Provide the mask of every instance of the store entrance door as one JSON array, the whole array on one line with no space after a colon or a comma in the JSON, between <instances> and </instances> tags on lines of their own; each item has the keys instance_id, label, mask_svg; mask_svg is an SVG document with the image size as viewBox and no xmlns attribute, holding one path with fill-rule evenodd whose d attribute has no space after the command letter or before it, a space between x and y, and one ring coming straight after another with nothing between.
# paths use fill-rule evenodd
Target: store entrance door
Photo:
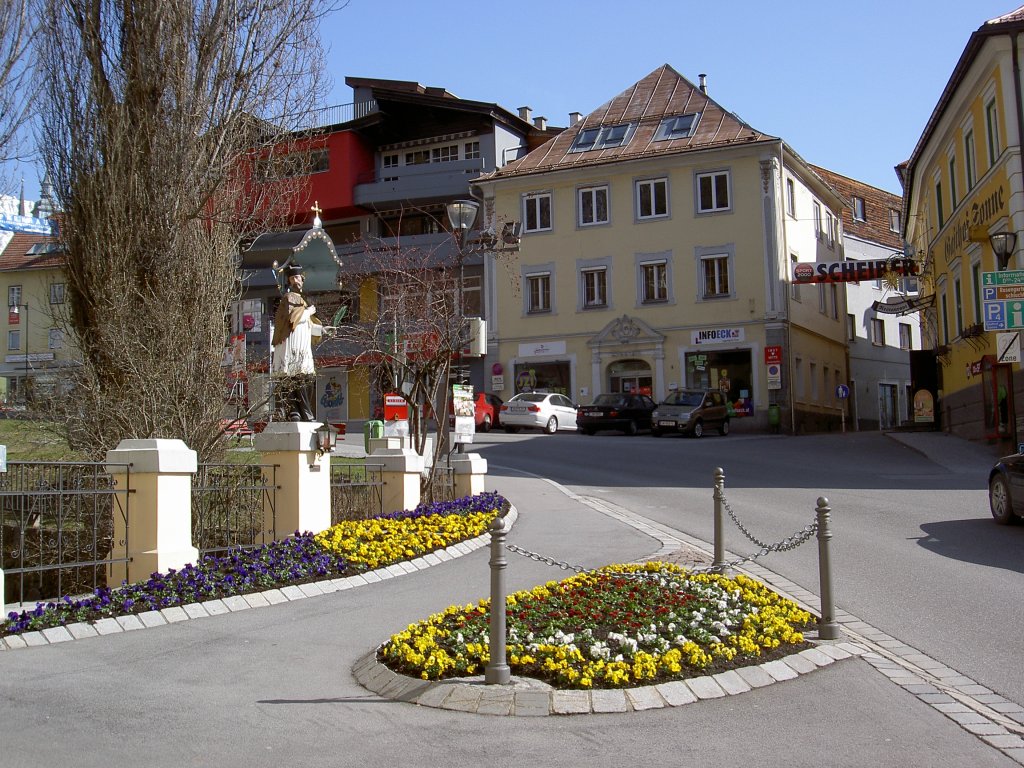
<instances>
[{"instance_id":1,"label":"store entrance door","mask_svg":"<svg viewBox=\"0 0 1024 768\"><path fill-rule=\"evenodd\" d=\"M652 395L653 379L649 364L641 360L623 360L611 364L608 369L609 381L609 391L616 394L625 393Z\"/></svg>"},{"instance_id":2,"label":"store entrance door","mask_svg":"<svg viewBox=\"0 0 1024 768\"><path fill-rule=\"evenodd\" d=\"M896 425L898 410L898 390L896 385L890 384L879 384L878 397L879 395L879 429L884 430L893 429Z\"/></svg>"}]
</instances>

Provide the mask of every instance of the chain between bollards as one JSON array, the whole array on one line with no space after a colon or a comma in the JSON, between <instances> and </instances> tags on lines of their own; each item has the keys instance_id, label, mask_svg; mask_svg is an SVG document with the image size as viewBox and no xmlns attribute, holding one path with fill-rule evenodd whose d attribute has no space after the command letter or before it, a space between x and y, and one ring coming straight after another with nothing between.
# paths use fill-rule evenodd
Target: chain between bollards
<instances>
[{"instance_id":1,"label":"chain between bollards","mask_svg":"<svg viewBox=\"0 0 1024 768\"><path fill-rule=\"evenodd\" d=\"M509 683L511 674L507 659L507 613L505 573L508 564L505 554L505 542L508 532L505 515L497 515L490 526L491 544L491 556L489 562L491 574L491 597L489 621L489 660L485 670L485 683L503 685Z\"/></svg>"},{"instance_id":2,"label":"chain between bollards","mask_svg":"<svg viewBox=\"0 0 1024 768\"><path fill-rule=\"evenodd\" d=\"M817 534L819 553L820 615L818 626L819 639L828 640L834 640L841 638L841 630L839 624L835 621L832 588L830 557L830 542L832 535L830 528L830 509L828 499L820 496L817 501L816 515L817 519Z\"/></svg>"}]
</instances>

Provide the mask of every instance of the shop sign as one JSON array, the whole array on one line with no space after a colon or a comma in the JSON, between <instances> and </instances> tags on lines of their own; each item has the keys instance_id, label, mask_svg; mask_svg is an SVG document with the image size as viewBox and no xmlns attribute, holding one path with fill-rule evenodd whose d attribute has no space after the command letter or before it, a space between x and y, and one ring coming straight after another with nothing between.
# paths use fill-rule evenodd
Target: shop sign
<instances>
[{"instance_id":1,"label":"shop sign","mask_svg":"<svg viewBox=\"0 0 1024 768\"><path fill-rule=\"evenodd\" d=\"M959 256L965 244L973 240L972 231L983 230L986 234L988 228L995 219L1006 214L1006 206L1008 199L1005 176L1001 172L999 177L978 190L964 207L963 212L959 219L950 225L943 243L944 254L947 260L951 260Z\"/></svg>"},{"instance_id":2,"label":"shop sign","mask_svg":"<svg viewBox=\"0 0 1024 768\"><path fill-rule=\"evenodd\" d=\"M930 295L925 297L903 297L895 298L891 297L884 302L878 301L874 301L871 308L878 314L887 314L904 316L928 307L934 303L934 295Z\"/></svg>"},{"instance_id":3,"label":"shop sign","mask_svg":"<svg viewBox=\"0 0 1024 768\"><path fill-rule=\"evenodd\" d=\"M692 332L692 345L722 344L726 343L739 342L744 340L744 330L742 327L730 328L713 328L698 330Z\"/></svg>"},{"instance_id":4,"label":"shop sign","mask_svg":"<svg viewBox=\"0 0 1024 768\"><path fill-rule=\"evenodd\" d=\"M771 345L764 348L764 362L767 364L781 364L782 360L782 345Z\"/></svg>"},{"instance_id":5,"label":"shop sign","mask_svg":"<svg viewBox=\"0 0 1024 768\"><path fill-rule=\"evenodd\" d=\"M917 262L912 259L899 258L864 261L845 261L814 263L799 263L794 266L793 278L796 283L806 284L811 283L841 283L883 279L887 274L892 273L903 276L913 276L919 273Z\"/></svg>"},{"instance_id":6,"label":"shop sign","mask_svg":"<svg viewBox=\"0 0 1024 768\"><path fill-rule=\"evenodd\" d=\"M519 344L518 357L533 357L549 355L562 355L566 354L566 341L554 341L552 342L537 343Z\"/></svg>"}]
</instances>

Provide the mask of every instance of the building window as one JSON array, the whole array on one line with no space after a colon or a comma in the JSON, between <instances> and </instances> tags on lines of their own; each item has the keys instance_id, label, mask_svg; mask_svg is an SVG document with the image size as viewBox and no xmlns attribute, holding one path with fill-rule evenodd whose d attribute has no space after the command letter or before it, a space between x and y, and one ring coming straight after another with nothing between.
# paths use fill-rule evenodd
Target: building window
<instances>
[{"instance_id":1,"label":"building window","mask_svg":"<svg viewBox=\"0 0 1024 768\"><path fill-rule=\"evenodd\" d=\"M957 204L958 196L956 178L956 168L955 157L951 154L948 159L949 181L950 185L951 211L955 209Z\"/></svg>"},{"instance_id":2,"label":"building window","mask_svg":"<svg viewBox=\"0 0 1024 768\"><path fill-rule=\"evenodd\" d=\"M826 211L826 242L829 248L834 248L837 237L837 219L830 211Z\"/></svg>"},{"instance_id":3,"label":"building window","mask_svg":"<svg viewBox=\"0 0 1024 768\"><path fill-rule=\"evenodd\" d=\"M823 240L822 215L822 209L820 203L815 200L812 205L815 237L819 240Z\"/></svg>"},{"instance_id":4,"label":"building window","mask_svg":"<svg viewBox=\"0 0 1024 768\"><path fill-rule=\"evenodd\" d=\"M856 319L854 314L847 314L847 336L848 342L854 342L857 340L856 329Z\"/></svg>"},{"instance_id":5,"label":"building window","mask_svg":"<svg viewBox=\"0 0 1024 768\"><path fill-rule=\"evenodd\" d=\"M551 230L551 214L552 200L550 192L523 196L524 213L523 217L524 225L524 232L535 232Z\"/></svg>"},{"instance_id":6,"label":"building window","mask_svg":"<svg viewBox=\"0 0 1024 768\"><path fill-rule=\"evenodd\" d=\"M935 185L935 200L937 216L939 227L944 226L945 220L944 210L943 206L942 185L940 180L936 180Z\"/></svg>"},{"instance_id":7,"label":"building window","mask_svg":"<svg viewBox=\"0 0 1024 768\"><path fill-rule=\"evenodd\" d=\"M940 306L942 329L942 341L944 345L948 345L950 340L949 331L949 321L946 295L944 286L943 285L940 295Z\"/></svg>"},{"instance_id":8,"label":"building window","mask_svg":"<svg viewBox=\"0 0 1024 768\"><path fill-rule=\"evenodd\" d=\"M975 262L971 268L973 299L973 314L974 322L978 324L982 323L981 276L981 267L980 262Z\"/></svg>"},{"instance_id":9,"label":"building window","mask_svg":"<svg viewBox=\"0 0 1024 768\"><path fill-rule=\"evenodd\" d=\"M700 113L694 113L685 115L668 117L662 120L653 140L657 141L685 138L691 136L699 121Z\"/></svg>"},{"instance_id":10,"label":"building window","mask_svg":"<svg viewBox=\"0 0 1024 768\"><path fill-rule=\"evenodd\" d=\"M899 323L899 334L900 350L912 350L912 334L911 325L906 323Z\"/></svg>"},{"instance_id":11,"label":"building window","mask_svg":"<svg viewBox=\"0 0 1024 768\"><path fill-rule=\"evenodd\" d=\"M603 268L582 270L583 308L600 308L607 307L607 270Z\"/></svg>"},{"instance_id":12,"label":"building window","mask_svg":"<svg viewBox=\"0 0 1024 768\"><path fill-rule=\"evenodd\" d=\"M459 160L459 145L449 145L431 149L431 162L450 162Z\"/></svg>"},{"instance_id":13,"label":"building window","mask_svg":"<svg viewBox=\"0 0 1024 768\"><path fill-rule=\"evenodd\" d=\"M818 287L819 311L822 315L827 314L827 302L826 283L818 283L817 286Z\"/></svg>"},{"instance_id":14,"label":"building window","mask_svg":"<svg viewBox=\"0 0 1024 768\"><path fill-rule=\"evenodd\" d=\"M648 303L667 302L668 296L667 261L660 261L644 262L640 263L642 278L641 303Z\"/></svg>"},{"instance_id":15,"label":"building window","mask_svg":"<svg viewBox=\"0 0 1024 768\"><path fill-rule=\"evenodd\" d=\"M801 301L800 289L800 285L795 276L795 269L798 263L798 257L794 254L790 254L790 283L791 289L790 293L792 300Z\"/></svg>"},{"instance_id":16,"label":"building window","mask_svg":"<svg viewBox=\"0 0 1024 768\"><path fill-rule=\"evenodd\" d=\"M811 388L810 398L811 396L811 402L817 402L820 397L817 375L817 364L814 362L809 362L809 377Z\"/></svg>"},{"instance_id":17,"label":"building window","mask_svg":"<svg viewBox=\"0 0 1024 768\"><path fill-rule=\"evenodd\" d=\"M480 152L480 141L473 141L465 144L465 159L478 159L481 157Z\"/></svg>"},{"instance_id":18,"label":"building window","mask_svg":"<svg viewBox=\"0 0 1024 768\"><path fill-rule=\"evenodd\" d=\"M467 275L462 278L462 314L466 317L482 317L482 304L481 300L482 290L482 277L479 275Z\"/></svg>"},{"instance_id":19,"label":"building window","mask_svg":"<svg viewBox=\"0 0 1024 768\"><path fill-rule=\"evenodd\" d=\"M643 219L663 217L668 215L667 189L668 183L667 179L660 179L642 180L636 182L637 217Z\"/></svg>"},{"instance_id":20,"label":"building window","mask_svg":"<svg viewBox=\"0 0 1024 768\"><path fill-rule=\"evenodd\" d=\"M578 133L569 151L573 153L582 152L597 149L603 149L616 147L624 145L630 140L635 128L635 124L626 123L617 125L586 128Z\"/></svg>"},{"instance_id":21,"label":"building window","mask_svg":"<svg viewBox=\"0 0 1024 768\"><path fill-rule=\"evenodd\" d=\"M703 282L703 299L718 298L730 295L729 266L729 259L727 255L711 255L700 258Z\"/></svg>"},{"instance_id":22,"label":"building window","mask_svg":"<svg viewBox=\"0 0 1024 768\"><path fill-rule=\"evenodd\" d=\"M962 304L961 281L959 278L954 280L954 303L956 322L956 327L959 333L964 327L963 308Z\"/></svg>"},{"instance_id":23,"label":"building window","mask_svg":"<svg viewBox=\"0 0 1024 768\"><path fill-rule=\"evenodd\" d=\"M697 174L698 202L698 213L729 210L730 206L729 173L725 171L711 173Z\"/></svg>"},{"instance_id":24,"label":"building window","mask_svg":"<svg viewBox=\"0 0 1024 768\"><path fill-rule=\"evenodd\" d=\"M994 98L987 103L985 110L986 132L989 166L994 165L1001 151L999 133L997 104Z\"/></svg>"},{"instance_id":25,"label":"building window","mask_svg":"<svg viewBox=\"0 0 1024 768\"><path fill-rule=\"evenodd\" d=\"M853 196L853 216L854 220L863 222L866 221L865 200L861 197Z\"/></svg>"},{"instance_id":26,"label":"building window","mask_svg":"<svg viewBox=\"0 0 1024 768\"><path fill-rule=\"evenodd\" d=\"M430 150L425 149L405 153L405 165L411 165L426 164L430 162Z\"/></svg>"},{"instance_id":27,"label":"building window","mask_svg":"<svg viewBox=\"0 0 1024 768\"><path fill-rule=\"evenodd\" d=\"M899 233L901 229L901 214L899 210L893 209L889 209L889 227L891 232Z\"/></svg>"},{"instance_id":28,"label":"building window","mask_svg":"<svg viewBox=\"0 0 1024 768\"><path fill-rule=\"evenodd\" d=\"M871 341L874 346L885 346L885 326L883 320L876 318L871 318Z\"/></svg>"},{"instance_id":29,"label":"building window","mask_svg":"<svg viewBox=\"0 0 1024 768\"><path fill-rule=\"evenodd\" d=\"M20 349L20 330L9 330L8 335L8 350L16 350Z\"/></svg>"},{"instance_id":30,"label":"building window","mask_svg":"<svg viewBox=\"0 0 1024 768\"><path fill-rule=\"evenodd\" d=\"M966 130L964 138L964 147L966 183L967 192L975 186L977 179L975 146L973 130Z\"/></svg>"},{"instance_id":31,"label":"building window","mask_svg":"<svg viewBox=\"0 0 1024 768\"><path fill-rule=\"evenodd\" d=\"M579 226L586 226L608 223L608 186L582 188L578 190L578 196Z\"/></svg>"},{"instance_id":32,"label":"building window","mask_svg":"<svg viewBox=\"0 0 1024 768\"><path fill-rule=\"evenodd\" d=\"M542 313L551 311L550 282L550 273L545 272L527 275L528 299L528 303L527 308L529 313Z\"/></svg>"},{"instance_id":33,"label":"building window","mask_svg":"<svg viewBox=\"0 0 1024 768\"><path fill-rule=\"evenodd\" d=\"M63 304L65 300L65 283L51 283L49 287L49 303L54 305Z\"/></svg>"},{"instance_id":34,"label":"building window","mask_svg":"<svg viewBox=\"0 0 1024 768\"><path fill-rule=\"evenodd\" d=\"M13 285L8 287L8 306L11 307L17 306L21 304L22 288L20 285Z\"/></svg>"},{"instance_id":35,"label":"building window","mask_svg":"<svg viewBox=\"0 0 1024 768\"><path fill-rule=\"evenodd\" d=\"M795 185L793 179L786 178L786 195L787 213L792 217L796 218L795 205Z\"/></svg>"},{"instance_id":36,"label":"building window","mask_svg":"<svg viewBox=\"0 0 1024 768\"><path fill-rule=\"evenodd\" d=\"M804 377L803 362L801 358L798 357L794 359L794 376L795 380L794 385L795 393L799 398L803 399L805 392Z\"/></svg>"},{"instance_id":37,"label":"building window","mask_svg":"<svg viewBox=\"0 0 1024 768\"><path fill-rule=\"evenodd\" d=\"M60 350L63 346L63 331L59 328L50 328L48 334L48 348L51 350Z\"/></svg>"},{"instance_id":38,"label":"building window","mask_svg":"<svg viewBox=\"0 0 1024 768\"><path fill-rule=\"evenodd\" d=\"M387 169L388 168L394 168L398 167L399 163L399 158L398 154L387 154L382 156L382 167Z\"/></svg>"}]
</instances>

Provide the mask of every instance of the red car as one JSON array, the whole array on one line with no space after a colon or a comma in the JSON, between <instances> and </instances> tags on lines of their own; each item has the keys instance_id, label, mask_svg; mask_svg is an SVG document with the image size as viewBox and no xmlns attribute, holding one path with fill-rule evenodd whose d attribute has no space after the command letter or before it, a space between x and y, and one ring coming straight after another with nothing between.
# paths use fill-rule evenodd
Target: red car
<instances>
[{"instance_id":1,"label":"red car","mask_svg":"<svg viewBox=\"0 0 1024 768\"><path fill-rule=\"evenodd\" d=\"M500 426L500 411L503 401L497 396L491 393L483 392L477 392L474 397L475 426L477 431L486 432L495 427ZM454 428L454 415L450 414L449 419L450 425Z\"/></svg>"}]
</instances>

